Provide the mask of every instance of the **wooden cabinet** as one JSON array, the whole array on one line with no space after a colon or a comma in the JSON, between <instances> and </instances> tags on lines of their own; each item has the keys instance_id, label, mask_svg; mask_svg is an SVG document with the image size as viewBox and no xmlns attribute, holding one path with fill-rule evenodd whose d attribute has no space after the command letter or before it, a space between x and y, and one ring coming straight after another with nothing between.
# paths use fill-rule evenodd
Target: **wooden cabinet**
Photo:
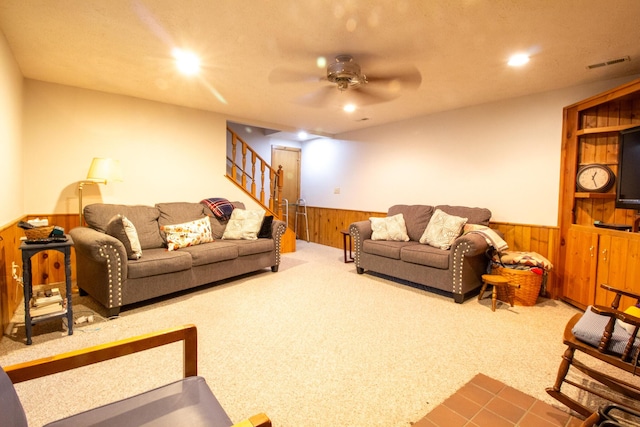
<instances>
[{"instance_id":1,"label":"wooden cabinet","mask_svg":"<svg viewBox=\"0 0 640 427\"><path fill-rule=\"evenodd\" d=\"M609 223L632 225L638 211L615 208L615 186L605 193L589 193L576 191L576 174L580 166L593 163L605 164L617 175L618 169L619 131L640 125L640 79L566 107L563 112L563 137L562 142L559 214L560 244L557 268L560 286L551 296L559 296L571 303L583 308L590 304L609 304L611 296L599 287L600 283L631 290L640 291L640 267L637 268L640 234L593 227L594 221Z\"/></svg>"},{"instance_id":2,"label":"wooden cabinet","mask_svg":"<svg viewBox=\"0 0 640 427\"><path fill-rule=\"evenodd\" d=\"M600 287L601 283L640 294L640 266L639 262L640 240L640 234L603 229L587 226L572 225L569 229L566 242L567 254L563 284L563 298L582 309L591 304L610 305L613 295ZM623 299L621 306L635 305L635 301Z\"/></svg>"}]
</instances>

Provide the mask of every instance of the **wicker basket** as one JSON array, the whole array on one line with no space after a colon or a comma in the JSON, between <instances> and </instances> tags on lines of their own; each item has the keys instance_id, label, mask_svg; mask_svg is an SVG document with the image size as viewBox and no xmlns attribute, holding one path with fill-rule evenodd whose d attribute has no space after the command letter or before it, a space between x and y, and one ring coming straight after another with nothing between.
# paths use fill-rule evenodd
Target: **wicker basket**
<instances>
[{"instance_id":1,"label":"wicker basket","mask_svg":"<svg viewBox=\"0 0 640 427\"><path fill-rule=\"evenodd\" d=\"M55 226L45 226L43 227L38 227L30 229L25 229L24 231L26 236L28 240L34 240L47 238L53 230Z\"/></svg>"},{"instance_id":2,"label":"wicker basket","mask_svg":"<svg viewBox=\"0 0 640 427\"><path fill-rule=\"evenodd\" d=\"M505 290L503 286L497 288L497 297L502 301L508 301L507 295L503 294L506 292L514 292L514 304L522 306L531 306L535 305L540 292L543 276L527 270L517 270L494 265L492 268L492 273L506 277L510 283L520 284L520 288L508 287Z\"/></svg>"}]
</instances>

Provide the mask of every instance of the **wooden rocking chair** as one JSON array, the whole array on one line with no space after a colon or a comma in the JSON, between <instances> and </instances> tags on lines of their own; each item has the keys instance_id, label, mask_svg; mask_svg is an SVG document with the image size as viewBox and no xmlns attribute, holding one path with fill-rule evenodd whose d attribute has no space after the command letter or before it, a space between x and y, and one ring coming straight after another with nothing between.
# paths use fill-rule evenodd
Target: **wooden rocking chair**
<instances>
[{"instance_id":1,"label":"wooden rocking chair","mask_svg":"<svg viewBox=\"0 0 640 427\"><path fill-rule=\"evenodd\" d=\"M565 327L563 342L568 346L563 355L554 386L546 389L547 393L571 409L586 417L596 412L598 408L588 408L561 391L561 386L566 383L619 405L637 410L639 408L630 406L629 402L608 394L603 391L566 378L570 368L572 366L613 391L636 401L640 401L640 387L603 372L574 359L576 351L586 354L617 368L635 375L638 370L638 362L640 339L636 340L640 325L640 318L618 310L621 296L631 297L640 305L640 295L618 289L602 284L601 287L615 293L611 308L600 306L591 306L582 314L575 315ZM616 320L627 323L626 327Z\"/></svg>"}]
</instances>

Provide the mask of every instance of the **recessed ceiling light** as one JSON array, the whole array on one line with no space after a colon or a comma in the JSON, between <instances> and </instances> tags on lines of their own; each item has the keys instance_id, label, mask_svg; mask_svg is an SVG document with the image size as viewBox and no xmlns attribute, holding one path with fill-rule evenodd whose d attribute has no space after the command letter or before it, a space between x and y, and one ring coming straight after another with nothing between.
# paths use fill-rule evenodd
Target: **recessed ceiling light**
<instances>
[{"instance_id":1,"label":"recessed ceiling light","mask_svg":"<svg viewBox=\"0 0 640 427\"><path fill-rule=\"evenodd\" d=\"M343 109L345 112L350 113L355 111L356 107L354 104L348 104L344 106Z\"/></svg>"},{"instance_id":2,"label":"recessed ceiling light","mask_svg":"<svg viewBox=\"0 0 640 427\"><path fill-rule=\"evenodd\" d=\"M299 131L297 134L298 139L301 140L306 140L308 137L309 136L307 132L305 131Z\"/></svg>"},{"instance_id":3,"label":"recessed ceiling light","mask_svg":"<svg viewBox=\"0 0 640 427\"><path fill-rule=\"evenodd\" d=\"M193 75L199 72L200 68L200 61L198 57L192 52L183 50L178 48L173 48L172 54L176 61L176 65L180 72L187 75Z\"/></svg>"},{"instance_id":4,"label":"recessed ceiling light","mask_svg":"<svg viewBox=\"0 0 640 427\"><path fill-rule=\"evenodd\" d=\"M510 57L508 64L510 66L521 66L529 62L530 58L529 55L520 53L522 54L516 54Z\"/></svg>"}]
</instances>

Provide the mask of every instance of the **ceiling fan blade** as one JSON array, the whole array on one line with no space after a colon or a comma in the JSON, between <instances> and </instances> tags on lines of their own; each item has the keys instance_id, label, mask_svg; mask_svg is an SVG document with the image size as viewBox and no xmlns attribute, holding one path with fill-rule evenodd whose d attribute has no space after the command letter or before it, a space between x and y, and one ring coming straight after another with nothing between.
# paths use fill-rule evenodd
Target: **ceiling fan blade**
<instances>
[{"instance_id":1,"label":"ceiling fan blade","mask_svg":"<svg viewBox=\"0 0 640 427\"><path fill-rule=\"evenodd\" d=\"M349 95L353 97L355 103L359 106L369 105L391 101L400 95L396 93L378 90L367 85L356 88L348 90Z\"/></svg>"},{"instance_id":2,"label":"ceiling fan blade","mask_svg":"<svg viewBox=\"0 0 640 427\"><path fill-rule=\"evenodd\" d=\"M273 84L294 83L316 83L322 79L315 75L305 72L280 67L273 70L270 73L268 77L269 82Z\"/></svg>"},{"instance_id":3,"label":"ceiling fan blade","mask_svg":"<svg viewBox=\"0 0 640 427\"><path fill-rule=\"evenodd\" d=\"M332 98L335 94L339 92L337 88L333 85L328 85L321 88L321 89L298 98L296 102L303 105L318 108L324 107L330 103Z\"/></svg>"},{"instance_id":4,"label":"ceiling fan blade","mask_svg":"<svg viewBox=\"0 0 640 427\"><path fill-rule=\"evenodd\" d=\"M415 67L411 66L398 71L392 71L388 73L374 73L370 75L367 74L368 83L382 88L386 85L386 89L395 92L402 90L416 90L420 85L422 80L420 71Z\"/></svg>"}]
</instances>

